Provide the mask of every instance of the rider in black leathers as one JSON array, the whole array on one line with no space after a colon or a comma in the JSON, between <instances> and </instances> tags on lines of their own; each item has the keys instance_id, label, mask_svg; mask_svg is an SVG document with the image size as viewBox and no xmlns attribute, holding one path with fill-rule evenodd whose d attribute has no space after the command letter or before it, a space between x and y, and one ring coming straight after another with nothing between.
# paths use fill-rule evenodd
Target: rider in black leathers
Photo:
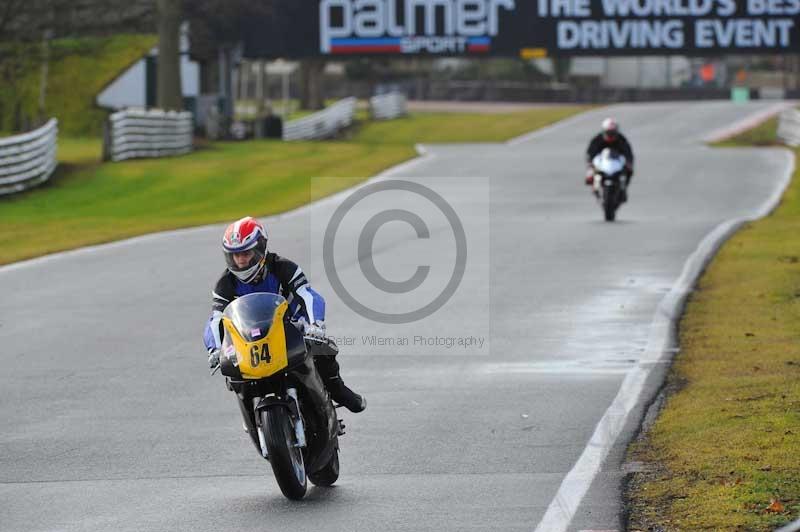
<instances>
[{"instance_id":1,"label":"rider in black leathers","mask_svg":"<svg viewBox=\"0 0 800 532\"><path fill-rule=\"evenodd\" d=\"M616 121L611 118L606 118L602 124L602 131L592 138L587 149L586 154L588 167L585 182L586 186L591 186L593 183L594 170L592 166L592 160L606 148L610 148L622 154L626 159L625 187L623 190L622 202L627 201L627 189L632 180L633 174L634 155L630 144L625 136L619 131L619 127Z\"/></svg>"}]
</instances>

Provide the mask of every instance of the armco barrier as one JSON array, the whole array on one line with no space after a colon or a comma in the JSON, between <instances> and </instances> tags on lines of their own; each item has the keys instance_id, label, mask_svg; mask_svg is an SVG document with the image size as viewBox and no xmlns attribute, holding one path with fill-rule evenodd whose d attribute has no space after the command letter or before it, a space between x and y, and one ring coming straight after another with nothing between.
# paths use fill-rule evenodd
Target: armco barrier
<instances>
[{"instance_id":1,"label":"armco barrier","mask_svg":"<svg viewBox=\"0 0 800 532\"><path fill-rule=\"evenodd\" d=\"M779 138L787 145L795 147L800 146L800 110L796 109L787 109L780 114L778 130L777 133Z\"/></svg>"},{"instance_id":2,"label":"armco barrier","mask_svg":"<svg viewBox=\"0 0 800 532\"><path fill-rule=\"evenodd\" d=\"M393 119L407 114L407 104L405 94L398 92L393 92L386 94L375 96L370 99L370 110L372 118L377 120L386 119Z\"/></svg>"},{"instance_id":3,"label":"armco barrier","mask_svg":"<svg viewBox=\"0 0 800 532\"><path fill-rule=\"evenodd\" d=\"M57 150L57 119L51 119L45 125L38 129L28 133L7 138L0 139L0 195L6 195L29 189L48 180L57 166L56 154Z\"/></svg>"},{"instance_id":4,"label":"armco barrier","mask_svg":"<svg viewBox=\"0 0 800 532\"><path fill-rule=\"evenodd\" d=\"M193 148L193 123L192 112L167 112L160 110L142 110L128 109L112 114L109 118L104 141L104 160L119 161L134 158L147 158L179 155L191 152Z\"/></svg>"},{"instance_id":5,"label":"armco barrier","mask_svg":"<svg viewBox=\"0 0 800 532\"><path fill-rule=\"evenodd\" d=\"M333 136L341 130L351 125L354 119L356 106L356 100L353 96L341 100L321 111L305 117L287 122L283 129L283 141L289 141L325 139Z\"/></svg>"}]
</instances>

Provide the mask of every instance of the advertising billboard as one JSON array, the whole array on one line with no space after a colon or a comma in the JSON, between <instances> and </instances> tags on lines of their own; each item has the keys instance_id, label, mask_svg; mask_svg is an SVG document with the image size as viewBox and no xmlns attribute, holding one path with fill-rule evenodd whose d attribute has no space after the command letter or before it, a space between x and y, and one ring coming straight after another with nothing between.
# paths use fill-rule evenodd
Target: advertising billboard
<instances>
[{"instance_id":1,"label":"advertising billboard","mask_svg":"<svg viewBox=\"0 0 800 532\"><path fill-rule=\"evenodd\" d=\"M366 56L381 55L509 56L535 57L565 55L716 55L724 53L800 53L800 0L293 0L278 5L269 20L250 20L245 29L245 55L252 57Z\"/></svg>"}]
</instances>

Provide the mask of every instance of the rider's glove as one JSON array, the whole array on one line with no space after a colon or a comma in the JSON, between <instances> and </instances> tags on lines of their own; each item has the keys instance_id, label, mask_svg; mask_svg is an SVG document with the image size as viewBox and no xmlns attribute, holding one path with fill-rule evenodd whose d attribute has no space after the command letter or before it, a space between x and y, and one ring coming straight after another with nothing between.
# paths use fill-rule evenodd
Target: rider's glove
<instances>
[{"instance_id":1,"label":"rider's glove","mask_svg":"<svg viewBox=\"0 0 800 532\"><path fill-rule=\"evenodd\" d=\"M594 181L594 168L590 166L587 170L586 172L585 179L585 184L588 185L592 185Z\"/></svg>"},{"instance_id":2,"label":"rider's glove","mask_svg":"<svg viewBox=\"0 0 800 532\"><path fill-rule=\"evenodd\" d=\"M317 339L326 339L326 327L323 321L319 321L312 324L304 324L304 334L305 336Z\"/></svg>"},{"instance_id":3,"label":"rider's glove","mask_svg":"<svg viewBox=\"0 0 800 532\"><path fill-rule=\"evenodd\" d=\"M216 368L220 363L220 349L215 349L209 352L208 360L210 369Z\"/></svg>"}]
</instances>

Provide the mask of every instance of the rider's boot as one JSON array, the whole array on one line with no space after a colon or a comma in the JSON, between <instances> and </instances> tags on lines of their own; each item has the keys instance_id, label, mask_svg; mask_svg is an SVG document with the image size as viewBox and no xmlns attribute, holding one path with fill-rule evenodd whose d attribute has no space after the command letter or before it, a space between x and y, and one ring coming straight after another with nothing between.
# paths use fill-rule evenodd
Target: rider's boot
<instances>
[{"instance_id":1,"label":"rider's boot","mask_svg":"<svg viewBox=\"0 0 800 532\"><path fill-rule=\"evenodd\" d=\"M630 185L632 179L632 175L628 172L625 176L625 185L622 189L621 194L621 203L624 203L628 201L628 195L627 191Z\"/></svg>"},{"instance_id":2,"label":"rider's boot","mask_svg":"<svg viewBox=\"0 0 800 532\"><path fill-rule=\"evenodd\" d=\"M325 381L325 384L333 400L337 403L344 406L353 413L358 413L362 411L366 408L366 399L352 390L344 384L340 377L336 376Z\"/></svg>"},{"instance_id":3,"label":"rider's boot","mask_svg":"<svg viewBox=\"0 0 800 532\"><path fill-rule=\"evenodd\" d=\"M366 407L366 400L360 395L356 393L344 384L339 373L339 365L334 356L321 356L315 358L316 367L322 378L323 382L333 401L345 407L353 413L357 413L363 411Z\"/></svg>"}]
</instances>

